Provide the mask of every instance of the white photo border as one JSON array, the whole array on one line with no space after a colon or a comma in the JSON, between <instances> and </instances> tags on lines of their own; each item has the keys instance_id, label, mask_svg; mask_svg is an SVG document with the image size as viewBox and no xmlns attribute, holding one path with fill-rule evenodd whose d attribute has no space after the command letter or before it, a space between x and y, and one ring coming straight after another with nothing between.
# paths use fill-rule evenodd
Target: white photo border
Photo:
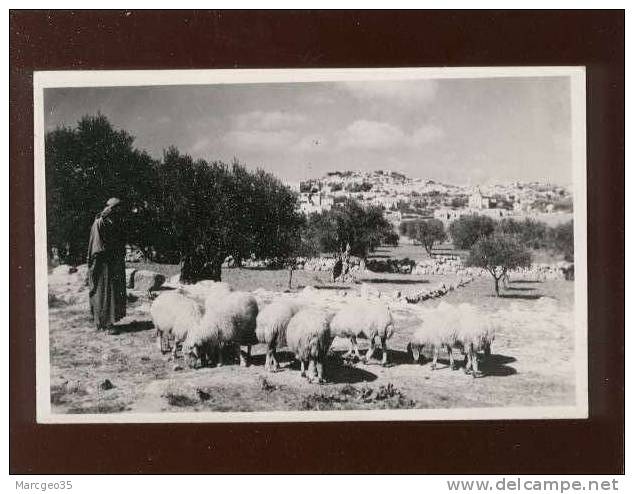
<instances>
[{"instance_id":1,"label":"white photo border","mask_svg":"<svg viewBox=\"0 0 634 494\"><path fill-rule=\"evenodd\" d=\"M474 67L335 69L256 69L162 70L42 71L34 72L34 168L36 347L36 418L38 423L122 423L323 422L370 421L432 421L560 419L587 419L589 403L588 386L588 343L587 266L586 125L586 69L582 66ZM378 410L310 411L244 412L123 413L111 414L57 414L52 412L50 400L50 371L46 216L44 90L48 88L140 86L176 86L232 84L362 81L396 81L434 79L518 78L523 77L570 77L570 82L575 281L574 291L575 315L575 406Z\"/></svg>"}]
</instances>

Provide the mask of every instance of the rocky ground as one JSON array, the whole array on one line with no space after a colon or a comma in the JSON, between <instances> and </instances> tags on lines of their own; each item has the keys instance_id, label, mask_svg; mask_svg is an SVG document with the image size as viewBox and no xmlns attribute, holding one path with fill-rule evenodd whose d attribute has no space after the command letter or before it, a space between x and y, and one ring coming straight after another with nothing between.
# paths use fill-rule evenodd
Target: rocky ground
<instances>
[{"instance_id":1,"label":"rocky ground","mask_svg":"<svg viewBox=\"0 0 634 494\"><path fill-rule=\"evenodd\" d=\"M121 322L119 335L98 334L90 325L85 294L77 282L51 284L49 303L51 379L51 406L54 413L98 413L179 411L256 411L409 408L442 408L574 405L575 393L574 381L573 282L556 280L512 283L500 298L492 296L492 280L485 276L441 296L414 305L394 298L395 292L452 283L449 277L401 275L370 275L362 284L329 288L328 273L298 272L294 275L294 290L286 294L288 272L238 268L224 270L222 278L236 289L253 291L262 305L279 296L315 298L322 304L336 306L364 291L363 296L376 296L377 291L391 304L397 330L390 342L390 365L384 368L378 363L346 365L340 358L348 343L336 338L327 370L327 385L310 384L301 377L289 354L282 353L282 370L273 374L263 372L264 348L260 344L253 349L253 363L248 369L231 364L220 368L191 369L181 361L176 362L158 352L148 311L150 302L144 292L130 292L127 318ZM485 375L476 379L442 365L434 372L429 365L414 364L406 351L409 336L420 322L420 308L437 305L441 300L452 303L470 302L496 314L499 325L490 362L483 369ZM164 274L169 277L175 268L171 266ZM322 289L304 289L320 285Z\"/></svg>"}]
</instances>

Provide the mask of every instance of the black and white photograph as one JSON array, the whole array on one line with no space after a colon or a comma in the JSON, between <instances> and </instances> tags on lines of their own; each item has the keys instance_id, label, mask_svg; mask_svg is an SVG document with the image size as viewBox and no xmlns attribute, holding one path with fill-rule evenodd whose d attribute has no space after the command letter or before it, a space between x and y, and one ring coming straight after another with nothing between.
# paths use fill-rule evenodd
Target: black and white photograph
<instances>
[{"instance_id":1,"label":"black and white photograph","mask_svg":"<svg viewBox=\"0 0 634 494\"><path fill-rule=\"evenodd\" d=\"M34 80L37 354L37 420L42 423L159 422L239 422L530 419L584 418L588 417L585 94L584 67L546 67L35 72Z\"/></svg>"}]
</instances>

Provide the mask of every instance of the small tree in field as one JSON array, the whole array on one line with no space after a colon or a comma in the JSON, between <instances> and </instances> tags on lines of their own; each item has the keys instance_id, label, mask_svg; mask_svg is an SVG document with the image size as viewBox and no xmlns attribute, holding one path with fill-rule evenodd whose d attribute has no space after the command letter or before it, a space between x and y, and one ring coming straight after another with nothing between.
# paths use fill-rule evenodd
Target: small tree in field
<instances>
[{"instance_id":1,"label":"small tree in field","mask_svg":"<svg viewBox=\"0 0 634 494\"><path fill-rule=\"evenodd\" d=\"M499 287L499 281L506 275L509 270L521 267L530 267L532 261L530 252L524 247L514 238L508 235L501 234L497 234L492 236L480 238L471 248L467 262L467 265L486 269L494 279L494 285L496 296L500 296Z\"/></svg>"},{"instance_id":2,"label":"small tree in field","mask_svg":"<svg viewBox=\"0 0 634 494\"><path fill-rule=\"evenodd\" d=\"M433 247L435 243L439 243L445 241L447 237L442 221L435 219L419 221L413 223L409 229L410 237L419 242L423 245L429 256L431 256Z\"/></svg>"}]
</instances>

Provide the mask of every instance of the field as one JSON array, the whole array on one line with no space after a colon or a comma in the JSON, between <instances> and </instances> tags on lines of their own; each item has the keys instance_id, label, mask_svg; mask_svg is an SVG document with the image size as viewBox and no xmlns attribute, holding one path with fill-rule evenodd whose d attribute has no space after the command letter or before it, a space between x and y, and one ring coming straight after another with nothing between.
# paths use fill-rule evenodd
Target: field
<instances>
[{"instance_id":1,"label":"field","mask_svg":"<svg viewBox=\"0 0 634 494\"><path fill-rule=\"evenodd\" d=\"M378 363L347 365L339 357L347 347L347 341L335 339L324 385L310 384L301 377L289 354L282 352L282 370L273 374L263 372L264 350L262 344L253 348L253 365L245 369L233 364L218 368L191 369L182 362L174 362L158 351L148 313L149 301L144 296L130 297L127 318L122 321L119 335L98 334L91 326L85 302L50 304L51 405L53 413L93 413L187 411L253 411L398 408L438 408L573 405L575 396L574 377L573 282L561 281L512 283L499 298L492 295L492 279L483 276L443 297L418 304L393 303L392 308L398 330L390 341L390 365L384 368ZM432 371L429 364L414 364L406 351L409 336L419 322L418 308L437 304L442 300L452 303L471 302L498 315L500 326L493 347L491 360L483 369L484 375L477 379L447 367L444 354L438 370ZM282 292L287 288L288 274L285 270L276 271L237 268L223 270L223 280L240 290ZM369 273L363 283L333 290L318 290L335 297L345 291L354 292L371 286L385 294L447 281L440 276L382 275ZM293 277L293 291L299 291L306 286L327 286L329 273L296 271ZM396 249L386 249L376 254L405 257L404 252L420 253L421 247L403 246ZM175 266L147 265L169 275L178 271Z\"/></svg>"}]
</instances>

